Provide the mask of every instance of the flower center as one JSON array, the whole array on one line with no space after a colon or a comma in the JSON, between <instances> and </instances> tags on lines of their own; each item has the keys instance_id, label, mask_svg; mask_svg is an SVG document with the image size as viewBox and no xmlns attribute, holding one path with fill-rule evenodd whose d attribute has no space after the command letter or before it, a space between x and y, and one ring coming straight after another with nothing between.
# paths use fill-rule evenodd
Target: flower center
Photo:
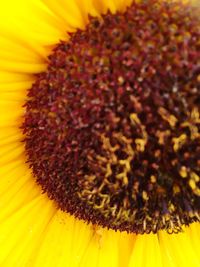
<instances>
[{"instance_id":1,"label":"flower center","mask_svg":"<svg viewBox=\"0 0 200 267\"><path fill-rule=\"evenodd\" d=\"M108 13L99 18L91 18L85 30L80 30L70 35L70 40L64 41L57 45L49 58L49 64L46 72L39 74L28 95L24 125L25 141L29 164L37 181L50 198L56 201L59 208L83 220L116 230L138 233L156 232L161 229L166 229L169 233L182 231L182 226L200 220L200 109L200 27L199 10L181 2L149 0L139 4L134 3L123 13L112 14Z\"/></svg>"}]
</instances>

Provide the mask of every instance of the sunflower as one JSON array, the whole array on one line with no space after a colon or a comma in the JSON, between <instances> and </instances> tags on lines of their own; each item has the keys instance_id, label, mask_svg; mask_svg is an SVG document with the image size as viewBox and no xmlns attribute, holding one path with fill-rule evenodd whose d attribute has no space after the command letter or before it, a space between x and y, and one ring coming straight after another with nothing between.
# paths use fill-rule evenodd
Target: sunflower
<instances>
[{"instance_id":1,"label":"sunflower","mask_svg":"<svg viewBox=\"0 0 200 267\"><path fill-rule=\"evenodd\" d=\"M199 49L200 32L199 7L196 1L182 1L152 0L136 2L128 0L84 0L80 1L54 0L11 0L0 4L0 148L0 266L30 267L49 266L147 267L151 266L166 267L200 266L199 247L200 236L199 177L199 84L200 80Z\"/></svg>"}]
</instances>

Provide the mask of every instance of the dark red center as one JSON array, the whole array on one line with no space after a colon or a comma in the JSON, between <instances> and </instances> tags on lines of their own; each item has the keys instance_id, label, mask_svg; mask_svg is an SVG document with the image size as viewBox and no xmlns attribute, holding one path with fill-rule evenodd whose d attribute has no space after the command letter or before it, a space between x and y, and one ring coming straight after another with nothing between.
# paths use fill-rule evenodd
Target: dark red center
<instances>
[{"instance_id":1,"label":"dark red center","mask_svg":"<svg viewBox=\"0 0 200 267\"><path fill-rule=\"evenodd\" d=\"M79 30L70 36L70 40L60 42L50 56L47 72L39 74L28 94L25 119L23 125L28 161L36 179L48 196L56 202L59 208L83 220L116 230L140 233L156 232L161 229L165 229L169 232L179 232L183 226L200 220L200 69L200 27L199 10L181 2L172 3L168 1L148 0L139 4L133 3L125 13L112 14L108 13L100 18L91 18L86 30Z\"/></svg>"}]
</instances>

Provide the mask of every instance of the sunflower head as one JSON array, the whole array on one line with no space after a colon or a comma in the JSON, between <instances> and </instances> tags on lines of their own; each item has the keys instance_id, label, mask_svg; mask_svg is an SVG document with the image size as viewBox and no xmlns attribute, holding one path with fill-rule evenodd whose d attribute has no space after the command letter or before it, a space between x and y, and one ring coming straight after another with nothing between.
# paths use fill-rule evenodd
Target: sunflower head
<instances>
[{"instance_id":1,"label":"sunflower head","mask_svg":"<svg viewBox=\"0 0 200 267\"><path fill-rule=\"evenodd\" d=\"M37 80L29 91L23 128L26 135L25 140L29 164L38 182L51 199L54 199L60 208L88 222L117 230L139 233L156 232L161 229L165 229L169 232L181 231L183 225L199 220L200 201L200 159L200 117L199 113L200 89L200 23L198 12L189 5L175 2L150 0L132 4L123 14L119 12L114 15L109 12L99 18L90 17L89 23L84 30L78 30L70 36L70 40L60 42L49 57L49 65L47 71L38 75Z\"/></svg>"}]
</instances>

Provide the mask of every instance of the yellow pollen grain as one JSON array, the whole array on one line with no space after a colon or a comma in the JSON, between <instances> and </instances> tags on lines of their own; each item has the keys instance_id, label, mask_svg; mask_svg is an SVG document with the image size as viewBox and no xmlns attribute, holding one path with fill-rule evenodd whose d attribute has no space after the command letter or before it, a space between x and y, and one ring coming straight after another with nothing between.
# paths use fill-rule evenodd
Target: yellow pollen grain
<instances>
[{"instance_id":1,"label":"yellow pollen grain","mask_svg":"<svg viewBox=\"0 0 200 267\"><path fill-rule=\"evenodd\" d=\"M187 139L187 135L186 134L182 134L178 137L176 137L172 138L173 144L174 142L173 148L176 153L182 146L183 146Z\"/></svg>"},{"instance_id":2,"label":"yellow pollen grain","mask_svg":"<svg viewBox=\"0 0 200 267\"><path fill-rule=\"evenodd\" d=\"M112 175L112 173L111 164L107 164L106 169L106 173L105 177L107 178Z\"/></svg>"},{"instance_id":3,"label":"yellow pollen grain","mask_svg":"<svg viewBox=\"0 0 200 267\"><path fill-rule=\"evenodd\" d=\"M192 180L193 179L196 183L199 182L200 178L199 175L198 175L194 172L192 172L190 176Z\"/></svg>"},{"instance_id":4,"label":"yellow pollen grain","mask_svg":"<svg viewBox=\"0 0 200 267\"><path fill-rule=\"evenodd\" d=\"M174 185L173 188L174 195L175 194L180 193L180 187L178 185Z\"/></svg>"},{"instance_id":5,"label":"yellow pollen grain","mask_svg":"<svg viewBox=\"0 0 200 267\"><path fill-rule=\"evenodd\" d=\"M185 166L181 166L179 173L182 178L186 178L187 176L187 168Z\"/></svg>"},{"instance_id":6,"label":"yellow pollen grain","mask_svg":"<svg viewBox=\"0 0 200 267\"><path fill-rule=\"evenodd\" d=\"M165 108L161 107L159 107L158 110L158 112L163 119L163 120L167 121L170 125L172 127L174 127L175 126L177 122L177 118L173 115L168 112Z\"/></svg>"},{"instance_id":7,"label":"yellow pollen grain","mask_svg":"<svg viewBox=\"0 0 200 267\"><path fill-rule=\"evenodd\" d=\"M152 183L156 183L156 176L155 175L151 175L150 178L150 179Z\"/></svg>"},{"instance_id":8,"label":"yellow pollen grain","mask_svg":"<svg viewBox=\"0 0 200 267\"><path fill-rule=\"evenodd\" d=\"M136 124L141 125L141 123L140 119L139 119L137 114L136 113L132 113L131 115L130 113L130 117L131 123L134 125L138 125Z\"/></svg>"},{"instance_id":9,"label":"yellow pollen grain","mask_svg":"<svg viewBox=\"0 0 200 267\"><path fill-rule=\"evenodd\" d=\"M171 212L175 211L175 206L172 204L170 204L168 210L169 208L170 213ZM180 188L179 187L179 189L180 189Z\"/></svg>"},{"instance_id":10,"label":"yellow pollen grain","mask_svg":"<svg viewBox=\"0 0 200 267\"><path fill-rule=\"evenodd\" d=\"M188 127L190 130L191 135L191 139L194 140L200 138L200 135L199 130L197 124L200 124L200 115L199 111L197 107L194 107L191 112L191 113L188 114L188 118L185 122L180 125L183 127Z\"/></svg>"},{"instance_id":11,"label":"yellow pollen grain","mask_svg":"<svg viewBox=\"0 0 200 267\"><path fill-rule=\"evenodd\" d=\"M163 131L157 130L156 133L156 135L158 139L159 144L164 145L165 143L165 139L170 136L171 132L169 130Z\"/></svg>"},{"instance_id":12,"label":"yellow pollen grain","mask_svg":"<svg viewBox=\"0 0 200 267\"><path fill-rule=\"evenodd\" d=\"M146 143L146 140L137 138L135 141L136 145L136 150L140 152L144 152Z\"/></svg>"},{"instance_id":13,"label":"yellow pollen grain","mask_svg":"<svg viewBox=\"0 0 200 267\"><path fill-rule=\"evenodd\" d=\"M200 189L198 188L197 187L194 191L194 193L198 196L200 196Z\"/></svg>"},{"instance_id":14,"label":"yellow pollen grain","mask_svg":"<svg viewBox=\"0 0 200 267\"><path fill-rule=\"evenodd\" d=\"M146 131L145 127L141 122L137 114L135 113L131 113L129 117L132 125L135 126L139 126L141 130L142 138L139 138L135 139L136 149L139 152L144 152L146 144L147 144L148 139L148 135Z\"/></svg>"},{"instance_id":15,"label":"yellow pollen grain","mask_svg":"<svg viewBox=\"0 0 200 267\"><path fill-rule=\"evenodd\" d=\"M120 165L124 165L126 171L129 172L131 169L130 160L128 159L124 159L126 160L119 160Z\"/></svg>"},{"instance_id":16,"label":"yellow pollen grain","mask_svg":"<svg viewBox=\"0 0 200 267\"><path fill-rule=\"evenodd\" d=\"M195 195L196 194L198 196L200 196L200 190L197 186L196 182L193 178L192 176L189 181L189 185L193 191Z\"/></svg>"},{"instance_id":17,"label":"yellow pollen grain","mask_svg":"<svg viewBox=\"0 0 200 267\"><path fill-rule=\"evenodd\" d=\"M194 190L196 188L196 184L194 180L192 179L190 179L189 182L189 186Z\"/></svg>"},{"instance_id":18,"label":"yellow pollen grain","mask_svg":"<svg viewBox=\"0 0 200 267\"><path fill-rule=\"evenodd\" d=\"M143 191L142 193L142 197L144 200L148 200L149 199L148 195L146 191Z\"/></svg>"},{"instance_id":19,"label":"yellow pollen grain","mask_svg":"<svg viewBox=\"0 0 200 267\"><path fill-rule=\"evenodd\" d=\"M194 107L191 113L191 119L196 123L200 123L200 115L199 111L197 107Z\"/></svg>"}]
</instances>

